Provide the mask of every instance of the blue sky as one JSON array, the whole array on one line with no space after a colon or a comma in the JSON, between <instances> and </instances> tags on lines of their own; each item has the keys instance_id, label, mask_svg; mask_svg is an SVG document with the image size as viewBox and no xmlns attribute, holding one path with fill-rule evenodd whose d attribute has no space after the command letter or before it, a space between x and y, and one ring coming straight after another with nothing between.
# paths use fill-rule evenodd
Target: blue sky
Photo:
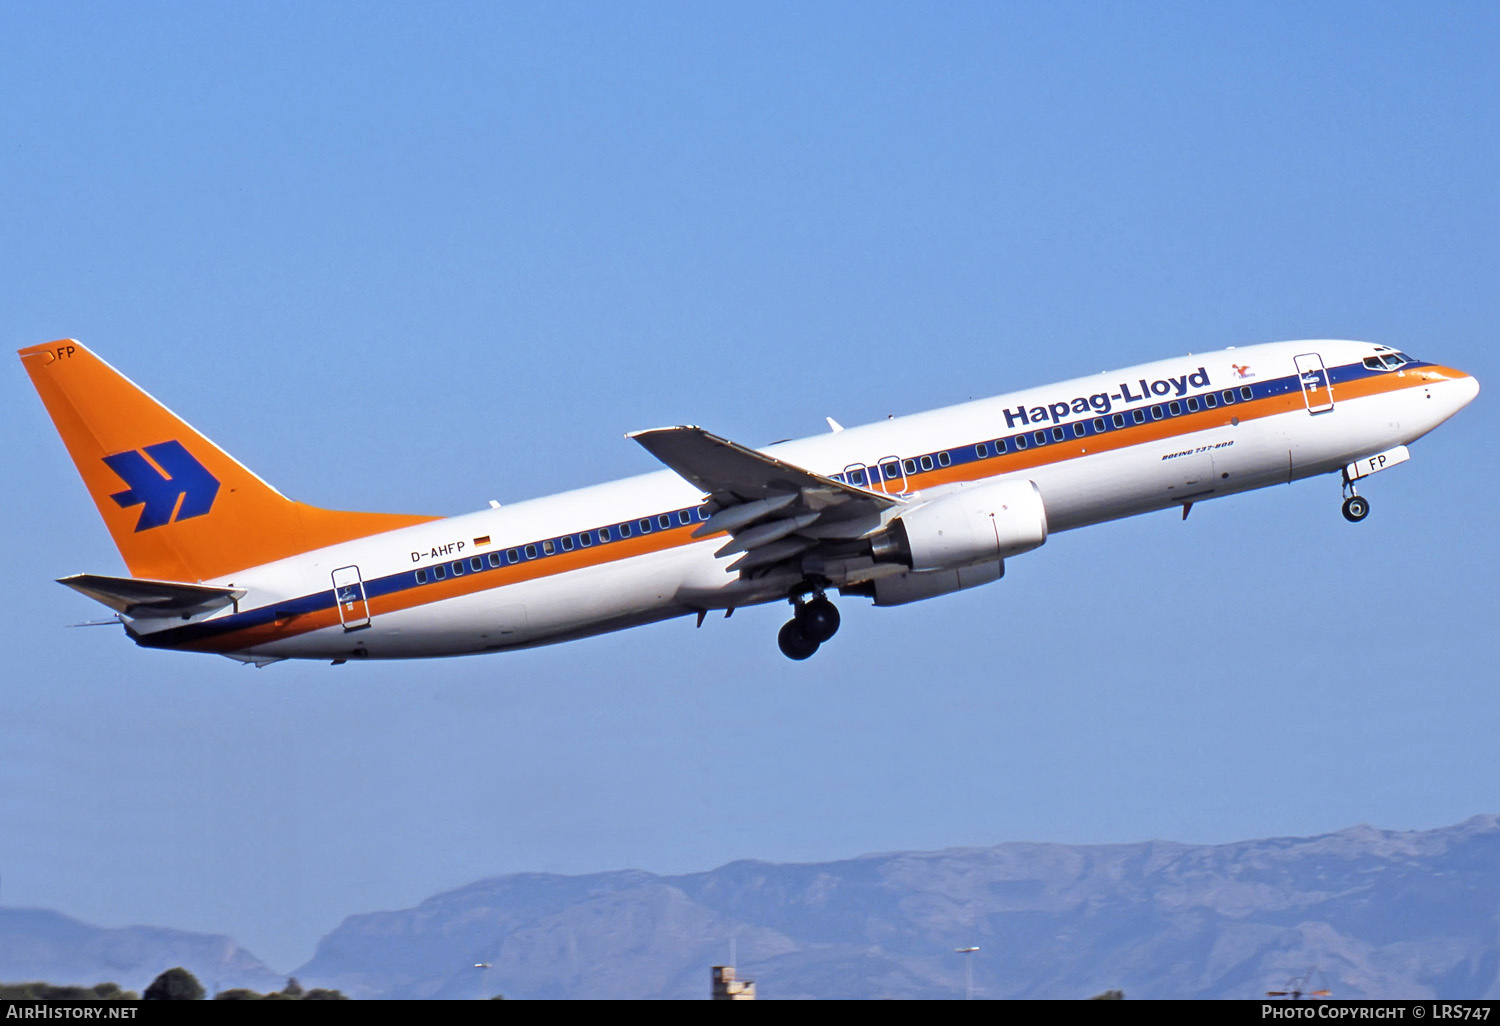
<instances>
[{"instance_id":1,"label":"blue sky","mask_svg":"<svg viewBox=\"0 0 1500 1026\"><path fill-rule=\"evenodd\" d=\"M1499 8L1480 4L1234 4L272 5L10 5L0 12L0 318L11 347L76 336L291 497L337 508L454 514L656 468L624 431L693 422L752 445L866 421L1189 351L1302 336L1370 338L1473 372L1493 391L1500 306ZM779 606L694 628L689 620L522 654L410 664L243 667L224 659L138 650L113 629L64 629L102 611L52 578L124 569L17 362L0 380L8 554L0 617L7 657L0 730L0 903L47 906L102 925L142 922L229 933L278 969L292 969L345 914L407 905L438 890L507 871L700 870L740 857L799 861L1010 840L1213 842L1369 824L1421 829L1500 809L1500 696L1491 649L1496 611L1492 393L1415 448L1412 462L1370 481L1373 515L1356 528L1340 518L1335 477L1271 490L1057 536L990 587L898 610L845 599L843 631L806 665L778 655Z\"/></svg>"}]
</instances>

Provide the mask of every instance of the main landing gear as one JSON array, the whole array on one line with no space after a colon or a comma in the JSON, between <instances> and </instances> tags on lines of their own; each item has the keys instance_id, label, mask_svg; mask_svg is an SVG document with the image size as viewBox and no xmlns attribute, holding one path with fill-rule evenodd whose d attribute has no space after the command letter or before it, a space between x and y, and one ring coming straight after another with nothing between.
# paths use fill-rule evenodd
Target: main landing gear
<instances>
[{"instance_id":1,"label":"main landing gear","mask_svg":"<svg viewBox=\"0 0 1500 1026\"><path fill-rule=\"evenodd\" d=\"M793 619L784 624L778 635L778 644L783 654L794 660L805 660L815 653L822 643L832 638L839 628L841 619L837 609L824 595L821 590L812 590L811 597L805 592L792 596L794 611Z\"/></svg>"}]
</instances>

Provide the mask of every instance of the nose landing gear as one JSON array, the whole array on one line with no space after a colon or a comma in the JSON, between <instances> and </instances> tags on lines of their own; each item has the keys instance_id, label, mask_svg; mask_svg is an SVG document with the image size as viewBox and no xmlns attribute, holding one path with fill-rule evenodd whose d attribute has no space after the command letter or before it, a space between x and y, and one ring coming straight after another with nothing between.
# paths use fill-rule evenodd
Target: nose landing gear
<instances>
[{"instance_id":1,"label":"nose landing gear","mask_svg":"<svg viewBox=\"0 0 1500 1026\"><path fill-rule=\"evenodd\" d=\"M1370 511L1370 504L1367 499L1359 495L1347 468L1343 476L1344 492L1345 496L1342 506L1342 514L1346 520L1352 523L1358 523L1367 517Z\"/></svg>"},{"instance_id":2,"label":"nose landing gear","mask_svg":"<svg viewBox=\"0 0 1500 1026\"><path fill-rule=\"evenodd\" d=\"M779 631L778 644L783 654L794 660L805 660L817 651L821 644L834 636L840 626L841 618L836 607L824 595L821 590L812 590L810 599L805 592L793 596L794 616Z\"/></svg>"}]
</instances>

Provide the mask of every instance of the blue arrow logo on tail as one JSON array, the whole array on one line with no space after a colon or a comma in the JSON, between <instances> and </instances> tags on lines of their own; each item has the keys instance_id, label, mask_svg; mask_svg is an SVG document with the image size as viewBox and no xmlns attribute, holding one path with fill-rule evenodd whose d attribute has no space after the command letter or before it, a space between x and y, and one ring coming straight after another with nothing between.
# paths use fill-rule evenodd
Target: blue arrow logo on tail
<instances>
[{"instance_id":1,"label":"blue arrow logo on tail","mask_svg":"<svg viewBox=\"0 0 1500 1026\"><path fill-rule=\"evenodd\" d=\"M144 447L144 456L140 450L130 450L103 457L103 461L129 486L127 490L112 494L111 498L122 508L143 505L135 532L206 514L211 508L221 483L176 440ZM147 461L147 454L156 465Z\"/></svg>"}]
</instances>

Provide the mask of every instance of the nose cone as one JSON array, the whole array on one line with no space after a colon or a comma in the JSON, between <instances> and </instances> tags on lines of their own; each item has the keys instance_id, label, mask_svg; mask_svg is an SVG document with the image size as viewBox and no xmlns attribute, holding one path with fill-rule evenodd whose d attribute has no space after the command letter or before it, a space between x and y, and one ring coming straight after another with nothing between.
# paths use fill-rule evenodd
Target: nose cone
<instances>
[{"instance_id":1,"label":"nose cone","mask_svg":"<svg viewBox=\"0 0 1500 1026\"><path fill-rule=\"evenodd\" d=\"M1447 367L1432 367L1424 370L1423 377L1427 380L1433 397L1441 399L1446 412L1446 416L1450 416L1470 403L1479 393L1479 384L1476 378L1462 371Z\"/></svg>"},{"instance_id":2,"label":"nose cone","mask_svg":"<svg viewBox=\"0 0 1500 1026\"><path fill-rule=\"evenodd\" d=\"M1465 406L1476 398L1480 389L1477 379L1471 375L1465 375L1456 382L1458 396L1458 408Z\"/></svg>"}]
</instances>

